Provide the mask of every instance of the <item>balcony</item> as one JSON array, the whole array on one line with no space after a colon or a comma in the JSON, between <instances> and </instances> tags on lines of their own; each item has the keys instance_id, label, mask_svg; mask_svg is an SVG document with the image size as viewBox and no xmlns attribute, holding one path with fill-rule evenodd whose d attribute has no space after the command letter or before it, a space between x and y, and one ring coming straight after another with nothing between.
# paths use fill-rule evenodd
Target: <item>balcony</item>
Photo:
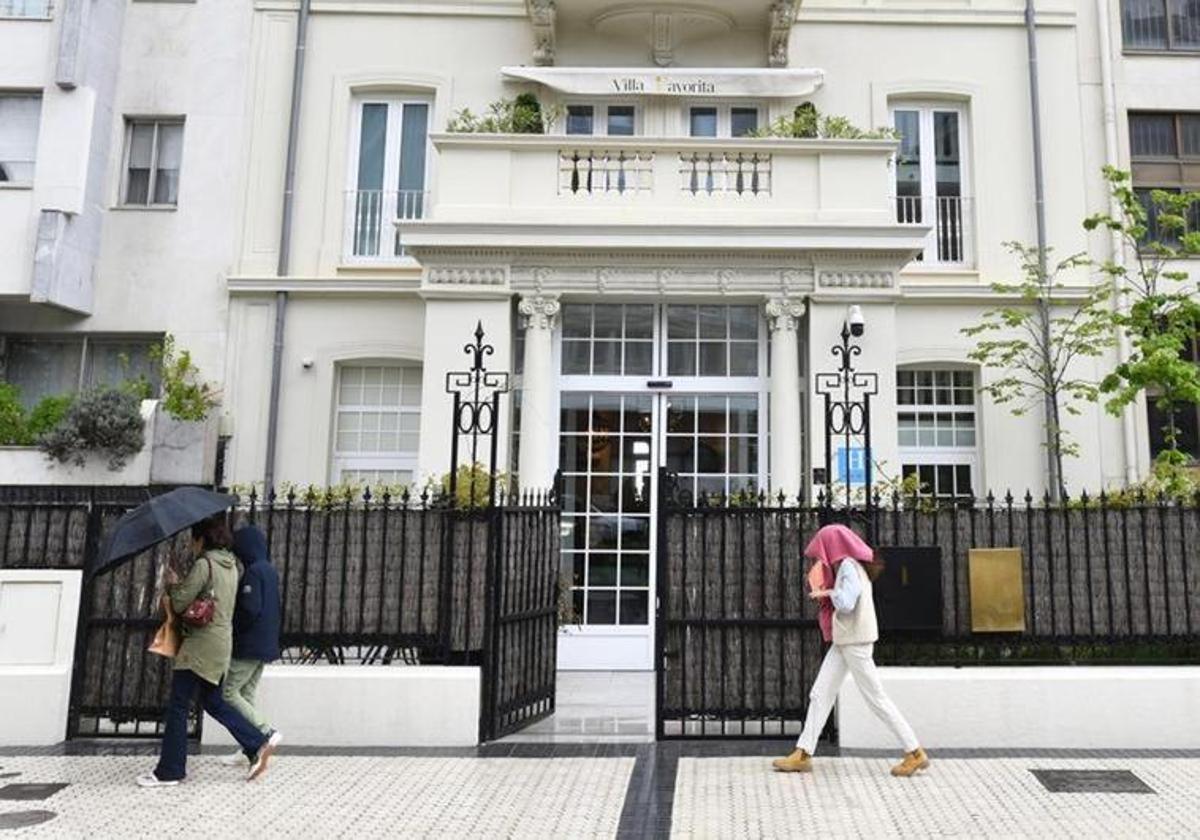
<instances>
[{"instance_id":1,"label":"balcony","mask_svg":"<svg viewBox=\"0 0 1200 840\"><path fill-rule=\"evenodd\" d=\"M409 190L397 191L360 190L347 192L345 206L344 254L348 263L390 262L407 258L397 223L424 218L429 198L429 192Z\"/></svg>"},{"instance_id":2,"label":"balcony","mask_svg":"<svg viewBox=\"0 0 1200 840\"><path fill-rule=\"evenodd\" d=\"M904 225L931 225L933 229L929 232L923 252L915 259L926 266L971 267L974 263L973 214L974 210L973 199L959 196L898 196L894 198L897 222Z\"/></svg>"},{"instance_id":3,"label":"balcony","mask_svg":"<svg viewBox=\"0 0 1200 840\"><path fill-rule=\"evenodd\" d=\"M522 135L436 134L431 139L438 153L436 189L424 215L399 219L398 228L414 252L441 247L621 248L634 247L755 250L876 249L910 253L920 250L928 229L897 222L889 163L895 147L893 141L612 137Z\"/></svg>"}]
</instances>

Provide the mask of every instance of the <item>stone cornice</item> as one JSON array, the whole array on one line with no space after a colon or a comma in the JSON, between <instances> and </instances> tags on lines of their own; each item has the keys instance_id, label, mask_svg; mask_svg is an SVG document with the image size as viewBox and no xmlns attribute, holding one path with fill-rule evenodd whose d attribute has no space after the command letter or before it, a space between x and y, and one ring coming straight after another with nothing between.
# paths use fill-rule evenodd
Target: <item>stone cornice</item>
<instances>
[{"instance_id":1,"label":"stone cornice","mask_svg":"<svg viewBox=\"0 0 1200 840\"><path fill-rule=\"evenodd\" d=\"M274 293L281 291L299 295L366 295L370 296L389 295L416 295L421 285L418 277L392 278L370 277L264 277L244 276L227 278L227 290L231 296Z\"/></svg>"}]
</instances>

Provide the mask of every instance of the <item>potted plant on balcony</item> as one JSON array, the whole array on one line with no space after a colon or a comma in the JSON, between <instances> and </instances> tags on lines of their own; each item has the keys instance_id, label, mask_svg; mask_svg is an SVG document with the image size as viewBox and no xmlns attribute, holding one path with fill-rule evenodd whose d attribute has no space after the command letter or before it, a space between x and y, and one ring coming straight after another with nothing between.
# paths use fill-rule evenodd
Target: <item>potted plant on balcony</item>
<instances>
[{"instance_id":1,"label":"potted plant on balcony","mask_svg":"<svg viewBox=\"0 0 1200 840\"><path fill-rule=\"evenodd\" d=\"M447 132L458 133L539 134L547 134L561 116L563 109L558 106L544 107L533 93L522 93L515 97L497 100L491 103L483 115L477 115L468 109L462 109L454 115L447 126Z\"/></svg>"},{"instance_id":2,"label":"potted plant on balcony","mask_svg":"<svg viewBox=\"0 0 1200 840\"><path fill-rule=\"evenodd\" d=\"M211 478L215 465L218 429L213 409L219 405L221 395L215 387L199 378L199 371L187 349L177 349L174 337L167 333L161 345L151 351L151 357L160 365L161 391L154 427L153 443L154 449L150 478L153 483L176 484L204 482Z\"/></svg>"}]
</instances>

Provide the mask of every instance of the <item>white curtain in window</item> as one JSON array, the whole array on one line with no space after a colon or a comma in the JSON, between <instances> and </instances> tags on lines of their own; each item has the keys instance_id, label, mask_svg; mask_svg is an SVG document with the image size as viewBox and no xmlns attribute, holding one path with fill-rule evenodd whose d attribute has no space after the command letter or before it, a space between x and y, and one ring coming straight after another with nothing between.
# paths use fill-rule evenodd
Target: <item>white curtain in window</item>
<instances>
[{"instance_id":1,"label":"white curtain in window","mask_svg":"<svg viewBox=\"0 0 1200 840\"><path fill-rule=\"evenodd\" d=\"M41 97L37 95L2 95L0 99L0 182L27 183L32 182L34 171L40 114Z\"/></svg>"},{"instance_id":2,"label":"white curtain in window","mask_svg":"<svg viewBox=\"0 0 1200 840\"><path fill-rule=\"evenodd\" d=\"M159 125L158 148L156 167L154 204L177 204L180 167L181 169L183 125L166 123Z\"/></svg>"}]
</instances>

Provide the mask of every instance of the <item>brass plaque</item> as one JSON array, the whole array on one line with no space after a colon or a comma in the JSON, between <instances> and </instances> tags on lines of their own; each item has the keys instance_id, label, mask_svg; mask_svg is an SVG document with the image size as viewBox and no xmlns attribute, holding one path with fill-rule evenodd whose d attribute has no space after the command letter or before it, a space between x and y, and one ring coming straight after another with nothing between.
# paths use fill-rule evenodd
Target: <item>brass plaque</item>
<instances>
[{"instance_id":1,"label":"brass plaque","mask_svg":"<svg viewBox=\"0 0 1200 840\"><path fill-rule=\"evenodd\" d=\"M971 628L973 632L1020 632L1026 629L1021 549L1017 548L996 548L992 549L970 549L968 555L971 616Z\"/></svg>"}]
</instances>

